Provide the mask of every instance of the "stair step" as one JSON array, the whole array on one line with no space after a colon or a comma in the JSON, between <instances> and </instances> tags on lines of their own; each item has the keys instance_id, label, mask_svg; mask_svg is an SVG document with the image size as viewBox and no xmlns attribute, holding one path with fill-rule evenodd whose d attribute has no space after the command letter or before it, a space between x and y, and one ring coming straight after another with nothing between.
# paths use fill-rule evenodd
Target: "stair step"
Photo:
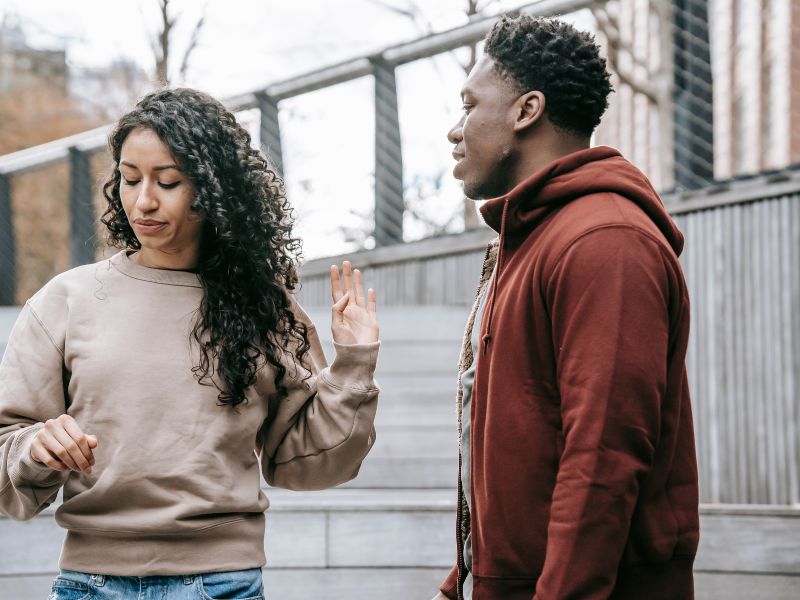
<instances>
[{"instance_id":1,"label":"stair step","mask_svg":"<svg viewBox=\"0 0 800 600\"><path fill-rule=\"evenodd\" d=\"M457 485L458 463L457 457L449 458L432 458L416 459L410 458L396 459L368 458L364 462L356 479L339 487L346 488L443 488Z\"/></svg>"},{"instance_id":2,"label":"stair step","mask_svg":"<svg viewBox=\"0 0 800 600\"><path fill-rule=\"evenodd\" d=\"M285 490L266 489L271 505L266 514L265 550L269 562L263 573L269 598L303 598L309 595L333 599L386 598L430 598L455 561L455 489L392 490L338 489L319 492L293 492ZM796 597L800 586L800 508L767 506L701 505L701 541L696 566L697 598L734 600L756 597L767 597L783 600ZM57 568L57 560L64 534L53 519L54 505L29 522L19 523L0 517L0 540L26 540L24 544L0 544L0 599L29 600L44 598Z\"/></svg>"}]
</instances>

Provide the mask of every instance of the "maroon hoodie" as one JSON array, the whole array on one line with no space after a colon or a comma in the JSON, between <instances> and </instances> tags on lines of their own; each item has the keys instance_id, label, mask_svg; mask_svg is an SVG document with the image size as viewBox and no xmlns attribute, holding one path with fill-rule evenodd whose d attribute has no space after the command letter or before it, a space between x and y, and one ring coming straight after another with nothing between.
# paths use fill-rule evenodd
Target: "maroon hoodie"
<instances>
[{"instance_id":1,"label":"maroon hoodie","mask_svg":"<svg viewBox=\"0 0 800 600\"><path fill-rule=\"evenodd\" d=\"M471 508L473 600L538 600L687 600L693 598L693 562L699 540L698 483L692 418L685 363L689 331L689 299L678 259L684 241L646 177L612 148L599 147L568 155L547 166L503 197L489 201L480 209L487 223L501 234L497 265L481 324L481 338L471 406ZM457 598L466 573L461 558L461 535L457 535L460 561L441 588L446 597Z\"/></svg>"}]
</instances>

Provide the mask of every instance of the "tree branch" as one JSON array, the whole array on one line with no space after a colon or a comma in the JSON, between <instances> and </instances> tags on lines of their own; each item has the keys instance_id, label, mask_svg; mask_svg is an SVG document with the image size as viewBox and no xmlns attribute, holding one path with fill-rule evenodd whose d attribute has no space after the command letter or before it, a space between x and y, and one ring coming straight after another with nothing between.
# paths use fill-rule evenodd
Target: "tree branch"
<instances>
[{"instance_id":1,"label":"tree branch","mask_svg":"<svg viewBox=\"0 0 800 600\"><path fill-rule=\"evenodd\" d=\"M602 7L596 6L592 8L599 29L607 38L609 47L608 58L611 68L617 75L621 83L628 86L636 93L644 95L657 106L660 100L657 88L648 81L637 80L634 74L621 68L618 58L619 52L625 52L629 54L636 65L646 69L650 73L649 67L637 58L630 48L622 40L617 25Z\"/></svg>"},{"instance_id":2,"label":"tree branch","mask_svg":"<svg viewBox=\"0 0 800 600\"><path fill-rule=\"evenodd\" d=\"M159 81L169 85L167 65L169 54L169 36L171 28L174 24L174 20L170 20L168 16L168 5L170 0L158 0L161 12L163 29L157 38L160 46L160 54L156 51L156 76Z\"/></svg>"},{"instance_id":3,"label":"tree branch","mask_svg":"<svg viewBox=\"0 0 800 600\"><path fill-rule=\"evenodd\" d=\"M207 4L203 9L202 15L193 29L189 45L184 55L180 70L180 76L182 81L185 81L189 58L191 54L198 45L201 30L205 22L207 6Z\"/></svg>"},{"instance_id":4,"label":"tree branch","mask_svg":"<svg viewBox=\"0 0 800 600\"><path fill-rule=\"evenodd\" d=\"M412 0L407 0L407 4L408 8L403 8L389 3L382 0L366 0L370 3L410 19L418 31L422 34L427 35L432 32L431 23L424 19L424 15L416 3Z\"/></svg>"}]
</instances>

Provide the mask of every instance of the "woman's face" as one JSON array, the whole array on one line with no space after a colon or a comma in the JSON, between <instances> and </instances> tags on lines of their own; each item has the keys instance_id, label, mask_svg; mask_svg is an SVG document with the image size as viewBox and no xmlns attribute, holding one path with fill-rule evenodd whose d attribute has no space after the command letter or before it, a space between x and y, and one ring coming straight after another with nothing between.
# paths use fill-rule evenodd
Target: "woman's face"
<instances>
[{"instance_id":1,"label":"woman's face","mask_svg":"<svg viewBox=\"0 0 800 600\"><path fill-rule=\"evenodd\" d=\"M142 248L137 261L146 266L171 269L188 269L196 266L199 253L204 216L191 210L196 194L194 187L180 170L164 142L150 129L141 128L131 131L122 145L119 168L121 173L120 196L127 217Z\"/></svg>"}]
</instances>

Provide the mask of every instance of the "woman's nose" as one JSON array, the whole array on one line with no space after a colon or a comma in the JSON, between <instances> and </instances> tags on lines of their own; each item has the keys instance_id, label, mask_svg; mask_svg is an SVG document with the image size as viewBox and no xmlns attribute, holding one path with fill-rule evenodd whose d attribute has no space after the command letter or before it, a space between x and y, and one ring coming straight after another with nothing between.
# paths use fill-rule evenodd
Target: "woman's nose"
<instances>
[{"instance_id":1,"label":"woman's nose","mask_svg":"<svg viewBox=\"0 0 800 600\"><path fill-rule=\"evenodd\" d=\"M141 187L139 196L136 203L137 209L143 213L154 211L158 206L158 204L154 193L150 186L143 183Z\"/></svg>"}]
</instances>

